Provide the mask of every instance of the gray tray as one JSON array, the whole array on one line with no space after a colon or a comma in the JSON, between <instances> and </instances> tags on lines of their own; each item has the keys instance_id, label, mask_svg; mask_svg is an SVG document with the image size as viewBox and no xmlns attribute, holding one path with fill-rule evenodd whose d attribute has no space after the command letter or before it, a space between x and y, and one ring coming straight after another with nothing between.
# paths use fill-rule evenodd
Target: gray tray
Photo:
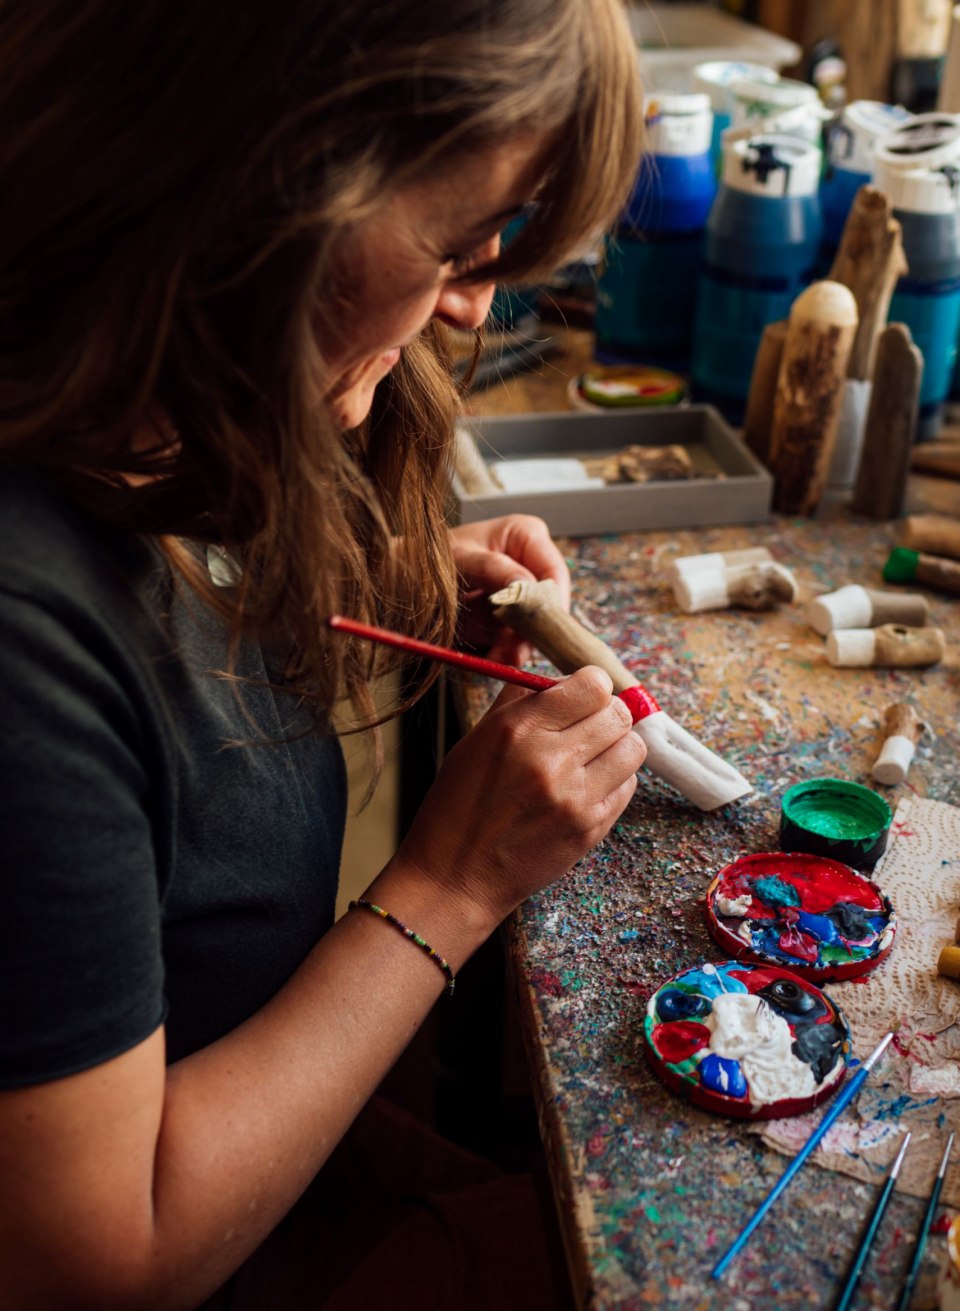
<instances>
[{"instance_id":1,"label":"gray tray","mask_svg":"<svg viewBox=\"0 0 960 1311\"><path fill-rule=\"evenodd\" d=\"M679 444L687 448L696 469L725 475L684 480L610 485L601 488L510 494L501 491L469 494L454 480L457 521L465 523L516 512L532 513L544 518L553 534L571 536L754 522L768 518L773 484L772 478L712 405L691 405L624 412L596 413L566 412L465 419L462 424L472 433L485 460L606 455L635 443L649 446Z\"/></svg>"}]
</instances>

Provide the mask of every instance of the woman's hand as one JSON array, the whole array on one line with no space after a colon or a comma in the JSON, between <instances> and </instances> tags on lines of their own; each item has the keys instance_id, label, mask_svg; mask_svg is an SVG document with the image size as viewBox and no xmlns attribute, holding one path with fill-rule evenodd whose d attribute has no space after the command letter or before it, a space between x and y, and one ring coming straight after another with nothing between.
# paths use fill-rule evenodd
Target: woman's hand
<instances>
[{"instance_id":1,"label":"woman's hand","mask_svg":"<svg viewBox=\"0 0 960 1311\"><path fill-rule=\"evenodd\" d=\"M621 700L613 695L608 674L589 666L541 693L528 693L506 687L486 716L448 755L395 859L440 889L463 909L464 917L486 916L489 930L529 895L561 876L603 837L627 805L636 788L636 772L645 757L644 743L631 729L631 715Z\"/></svg>"},{"instance_id":2,"label":"woman's hand","mask_svg":"<svg viewBox=\"0 0 960 1311\"><path fill-rule=\"evenodd\" d=\"M468 645L488 649L490 658L519 666L531 657L532 648L509 629L493 620L485 597L518 579L552 579L558 584L565 609L570 606L570 580L567 566L544 521L534 516L515 514L450 529L452 551L460 578L461 606L460 639Z\"/></svg>"}]
</instances>

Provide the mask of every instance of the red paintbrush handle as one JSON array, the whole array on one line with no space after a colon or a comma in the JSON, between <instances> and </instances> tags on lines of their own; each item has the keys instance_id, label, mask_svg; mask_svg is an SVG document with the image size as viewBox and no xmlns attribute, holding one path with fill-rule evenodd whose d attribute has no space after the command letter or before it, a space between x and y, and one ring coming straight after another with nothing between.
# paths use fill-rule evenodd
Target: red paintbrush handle
<instances>
[{"instance_id":1,"label":"red paintbrush handle","mask_svg":"<svg viewBox=\"0 0 960 1311\"><path fill-rule=\"evenodd\" d=\"M559 680L521 670L515 667L481 657L443 647L378 627L355 621L339 615L333 615L327 621L330 628L391 646L402 651L445 663L531 690L542 690L556 685ZM638 685L626 689L618 694L630 710L634 723L660 709L657 703L643 688Z\"/></svg>"}]
</instances>

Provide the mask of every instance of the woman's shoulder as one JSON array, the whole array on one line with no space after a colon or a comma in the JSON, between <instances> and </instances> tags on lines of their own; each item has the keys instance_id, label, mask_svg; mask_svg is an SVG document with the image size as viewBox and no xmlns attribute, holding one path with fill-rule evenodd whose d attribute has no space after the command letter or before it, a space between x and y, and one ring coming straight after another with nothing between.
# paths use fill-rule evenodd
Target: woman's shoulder
<instances>
[{"instance_id":1,"label":"woman's shoulder","mask_svg":"<svg viewBox=\"0 0 960 1311\"><path fill-rule=\"evenodd\" d=\"M142 579L158 571L158 555L133 535L110 530L79 508L50 477L30 467L0 465L0 592L31 601L57 611L86 609L95 614L109 608Z\"/></svg>"}]
</instances>

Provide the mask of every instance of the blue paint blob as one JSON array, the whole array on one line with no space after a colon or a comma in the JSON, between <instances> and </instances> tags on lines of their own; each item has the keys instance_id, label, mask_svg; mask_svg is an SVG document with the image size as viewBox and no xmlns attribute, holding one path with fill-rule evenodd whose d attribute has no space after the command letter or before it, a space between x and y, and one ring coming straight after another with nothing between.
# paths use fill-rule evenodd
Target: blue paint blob
<instances>
[{"instance_id":1,"label":"blue paint blob","mask_svg":"<svg viewBox=\"0 0 960 1311\"><path fill-rule=\"evenodd\" d=\"M698 1072L703 1086L713 1092L737 1098L745 1097L749 1089L739 1062L711 1053L699 1063Z\"/></svg>"},{"instance_id":2,"label":"blue paint blob","mask_svg":"<svg viewBox=\"0 0 960 1311\"><path fill-rule=\"evenodd\" d=\"M674 987L665 991L658 996L656 1006L657 1019L662 1022L668 1022L699 1017L707 1013L710 1008L708 1001L701 995L688 993Z\"/></svg>"},{"instance_id":3,"label":"blue paint blob","mask_svg":"<svg viewBox=\"0 0 960 1311\"><path fill-rule=\"evenodd\" d=\"M800 895L796 887L775 876L771 875L757 880L753 884L752 892L767 905L773 907L789 906L799 907L801 903Z\"/></svg>"},{"instance_id":4,"label":"blue paint blob","mask_svg":"<svg viewBox=\"0 0 960 1311\"><path fill-rule=\"evenodd\" d=\"M837 927L830 918L803 911L798 911L798 927L804 932L818 941L825 944L834 944L839 942L840 937Z\"/></svg>"}]
</instances>

